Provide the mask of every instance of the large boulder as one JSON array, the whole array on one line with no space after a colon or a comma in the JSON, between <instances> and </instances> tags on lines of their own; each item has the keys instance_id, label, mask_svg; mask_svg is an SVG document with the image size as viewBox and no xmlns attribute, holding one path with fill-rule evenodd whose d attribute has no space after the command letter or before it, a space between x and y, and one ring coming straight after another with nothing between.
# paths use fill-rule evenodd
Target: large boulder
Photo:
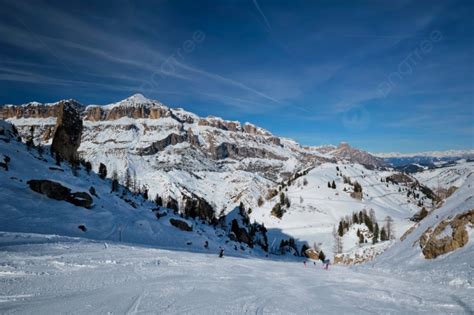
<instances>
[{"instance_id":1,"label":"large boulder","mask_svg":"<svg viewBox=\"0 0 474 315\"><path fill-rule=\"evenodd\" d=\"M41 193L49 198L62 201L66 201L73 204L77 206L83 207L88 209L92 207L93 199L88 193L84 192L71 192L71 189L63 186L59 183L53 181L47 180L31 180L26 183L29 185L30 189L38 193Z\"/></svg>"},{"instance_id":2,"label":"large boulder","mask_svg":"<svg viewBox=\"0 0 474 315\"><path fill-rule=\"evenodd\" d=\"M81 142L81 136L83 127L83 123L77 108L77 103L70 101L61 101L59 104L59 108L56 125L51 148L52 152L59 155L61 158L70 162L74 162L78 160L77 151Z\"/></svg>"},{"instance_id":3,"label":"large boulder","mask_svg":"<svg viewBox=\"0 0 474 315\"><path fill-rule=\"evenodd\" d=\"M426 230L420 238L420 245L423 254L426 259L433 259L441 255L448 253L464 246L469 242L469 235L465 227L469 225L474 225L474 209L471 210L464 213L459 214L452 219L446 219L440 222L435 228L431 227Z\"/></svg>"},{"instance_id":4,"label":"large boulder","mask_svg":"<svg viewBox=\"0 0 474 315\"><path fill-rule=\"evenodd\" d=\"M172 218L169 220L172 225L179 229L183 231L187 231L189 232L193 230L192 225L188 224L186 221Z\"/></svg>"}]
</instances>

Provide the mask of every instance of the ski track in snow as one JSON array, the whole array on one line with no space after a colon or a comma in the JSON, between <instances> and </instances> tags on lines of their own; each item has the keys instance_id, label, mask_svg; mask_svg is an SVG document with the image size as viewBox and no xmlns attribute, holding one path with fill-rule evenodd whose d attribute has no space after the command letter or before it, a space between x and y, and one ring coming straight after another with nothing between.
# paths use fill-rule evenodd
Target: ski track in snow
<instances>
[{"instance_id":1,"label":"ski track in snow","mask_svg":"<svg viewBox=\"0 0 474 315\"><path fill-rule=\"evenodd\" d=\"M111 243L107 248L101 243L85 240L60 238L39 243L41 236L35 235L36 243L28 244L28 234L19 234L14 238L22 240L14 244L2 241L10 237L0 237L0 313L11 314L95 313L136 314L155 313L178 314L217 314L228 313L251 314L313 314L323 311L327 313L392 313L403 314L422 312L434 314L447 313L472 313L474 306L474 288L446 286L411 275L407 277L374 268L333 266L326 272L318 262L316 267L311 263L306 267L299 261L282 261L254 258L225 257L220 260L217 255L172 251ZM13 233L2 233L1 236L9 236Z\"/></svg>"}]
</instances>

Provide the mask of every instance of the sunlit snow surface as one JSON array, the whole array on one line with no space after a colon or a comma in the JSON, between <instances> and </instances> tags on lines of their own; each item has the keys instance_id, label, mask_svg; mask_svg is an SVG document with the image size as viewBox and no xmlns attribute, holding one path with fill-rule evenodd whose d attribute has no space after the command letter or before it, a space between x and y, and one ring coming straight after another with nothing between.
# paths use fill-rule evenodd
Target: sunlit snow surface
<instances>
[{"instance_id":1,"label":"sunlit snow surface","mask_svg":"<svg viewBox=\"0 0 474 315\"><path fill-rule=\"evenodd\" d=\"M474 297L472 288L444 285L415 276L405 277L401 274L366 268L354 269L340 266L332 267L327 271L322 269L320 264L304 267L301 262L276 261L254 258L218 257L213 253L208 254L160 250L151 248L104 243L81 239L10 233L0 233L0 313L52 314L57 313L107 313L124 314L152 313L171 314L182 313L211 314L235 313L279 314L285 313L315 314L319 312L332 313L394 313L405 314L417 312L436 313L468 313L474 309Z\"/></svg>"}]
</instances>

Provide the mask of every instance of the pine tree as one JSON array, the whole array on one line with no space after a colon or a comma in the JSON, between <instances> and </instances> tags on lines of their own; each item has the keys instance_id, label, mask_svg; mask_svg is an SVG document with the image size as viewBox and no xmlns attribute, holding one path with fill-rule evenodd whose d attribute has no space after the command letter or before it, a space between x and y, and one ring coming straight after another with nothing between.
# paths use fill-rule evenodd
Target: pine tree
<instances>
[{"instance_id":1,"label":"pine tree","mask_svg":"<svg viewBox=\"0 0 474 315\"><path fill-rule=\"evenodd\" d=\"M282 191L280 194L280 204L285 204L285 195Z\"/></svg>"},{"instance_id":2,"label":"pine tree","mask_svg":"<svg viewBox=\"0 0 474 315\"><path fill-rule=\"evenodd\" d=\"M323 263L326 257L323 251L321 249L318 256L319 260L321 260Z\"/></svg>"},{"instance_id":3,"label":"pine tree","mask_svg":"<svg viewBox=\"0 0 474 315\"><path fill-rule=\"evenodd\" d=\"M341 220L339 223L338 232L338 234L341 238L344 234L344 230L343 223Z\"/></svg>"},{"instance_id":4,"label":"pine tree","mask_svg":"<svg viewBox=\"0 0 474 315\"><path fill-rule=\"evenodd\" d=\"M378 223L375 223L374 230L373 235L374 233L373 240L372 239L373 243L374 244L378 243L379 235L379 228Z\"/></svg>"},{"instance_id":5,"label":"pine tree","mask_svg":"<svg viewBox=\"0 0 474 315\"><path fill-rule=\"evenodd\" d=\"M357 215L354 211L352 220L354 224L359 224L359 220Z\"/></svg>"},{"instance_id":6,"label":"pine tree","mask_svg":"<svg viewBox=\"0 0 474 315\"><path fill-rule=\"evenodd\" d=\"M107 176L107 170L106 166L102 163L100 163L99 168L99 175L101 179L105 179Z\"/></svg>"},{"instance_id":7,"label":"pine tree","mask_svg":"<svg viewBox=\"0 0 474 315\"><path fill-rule=\"evenodd\" d=\"M129 169L127 167L125 175L124 186L129 190L130 190L132 182L131 184L131 178Z\"/></svg>"},{"instance_id":8,"label":"pine tree","mask_svg":"<svg viewBox=\"0 0 474 315\"><path fill-rule=\"evenodd\" d=\"M156 193L155 200L155 204L158 206L162 207L163 205L163 201L161 197L157 194Z\"/></svg>"},{"instance_id":9,"label":"pine tree","mask_svg":"<svg viewBox=\"0 0 474 315\"><path fill-rule=\"evenodd\" d=\"M359 244L363 244L365 241L364 237L362 233L360 233L359 236Z\"/></svg>"},{"instance_id":10,"label":"pine tree","mask_svg":"<svg viewBox=\"0 0 474 315\"><path fill-rule=\"evenodd\" d=\"M264 201L262 197L260 195L257 202L258 207L261 207L264 203Z\"/></svg>"},{"instance_id":11,"label":"pine tree","mask_svg":"<svg viewBox=\"0 0 474 315\"><path fill-rule=\"evenodd\" d=\"M372 231L373 233L373 223L370 217L365 213L364 214L364 222L367 227L371 233Z\"/></svg>"},{"instance_id":12,"label":"pine tree","mask_svg":"<svg viewBox=\"0 0 474 315\"><path fill-rule=\"evenodd\" d=\"M143 198L146 200L148 200L148 187L145 185L143 185L142 190Z\"/></svg>"},{"instance_id":13,"label":"pine tree","mask_svg":"<svg viewBox=\"0 0 474 315\"><path fill-rule=\"evenodd\" d=\"M280 203L276 203L274 207L272 208L271 213L274 216L281 219L282 215L283 217L284 212L282 208Z\"/></svg>"},{"instance_id":14,"label":"pine tree","mask_svg":"<svg viewBox=\"0 0 474 315\"><path fill-rule=\"evenodd\" d=\"M380 240L383 241L387 241L388 239L387 234L385 228L386 227L382 227L381 231L380 232Z\"/></svg>"},{"instance_id":15,"label":"pine tree","mask_svg":"<svg viewBox=\"0 0 474 315\"><path fill-rule=\"evenodd\" d=\"M328 188L332 188L331 184L328 180Z\"/></svg>"},{"instance_id":16,"label":"pine tree","mask_svg":"<svg viewBox=\"0 0 474 315\"><path fill-rule=\"evenodd\" d=\"M332 189L336 189L336 185L334 179L331 186Z\"/></svg>"},{"instance_id":17,"label":"pine tree","mask_svg":"<svg viewBox=\"0 0 474 315\"><path fill-rule=\"evenodd\" d=\"M289 198L286 196L285 195L284 202L285 206L288 208L290 208L291 204Z\"/></svg>"},{"instance_id":18,"label":"pine tree","mask_svg":"<svg viewBox=\"0 0 474 315\"><path fill-rule=\"evenodd\" d=\"M118 181L118 177L116 171L114 171L112 175L112 181L111 188L111 192L117 192L118 190L119 185Z\"/></svg>"}]
</instances>

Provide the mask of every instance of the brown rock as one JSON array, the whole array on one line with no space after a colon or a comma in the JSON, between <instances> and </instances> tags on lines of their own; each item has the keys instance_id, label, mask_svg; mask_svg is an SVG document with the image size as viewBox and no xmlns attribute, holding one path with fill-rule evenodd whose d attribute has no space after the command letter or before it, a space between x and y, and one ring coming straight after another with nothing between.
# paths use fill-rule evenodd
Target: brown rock
<instances>
[{"instance_id":1,"label":"brown rock","mask_svg":"<svg viewBox=\"0 0 474 315\"><path fill-rule=\"evenodd\" d=\"M55 131L52 142L51 151L57 154L62 158L70 162L74 162L78 160L77 151L80 145L83 123L79 113L72 102L67 101L61 101L59 104L59 111Z\"/></svg>"},{"instance_id":2,"label":"brown rock","mask_svg":"<svg viewBox=\"0 0 474 315\"><path fill-rule=\"evenodd\" d=\"M469 236L466 230L466 224L474 224L474 209L471 210L461 214L459 214L453 219L446 219L440 222L434 229L430 227L423 233L419 240L420 246L422 248L422 252L426 259L433 259L439 256L455 250L464 246L469 240ZM439 237L449 226L451 230L451 235L447 235L441 238Z\"/></svg>"}]
</instances>

